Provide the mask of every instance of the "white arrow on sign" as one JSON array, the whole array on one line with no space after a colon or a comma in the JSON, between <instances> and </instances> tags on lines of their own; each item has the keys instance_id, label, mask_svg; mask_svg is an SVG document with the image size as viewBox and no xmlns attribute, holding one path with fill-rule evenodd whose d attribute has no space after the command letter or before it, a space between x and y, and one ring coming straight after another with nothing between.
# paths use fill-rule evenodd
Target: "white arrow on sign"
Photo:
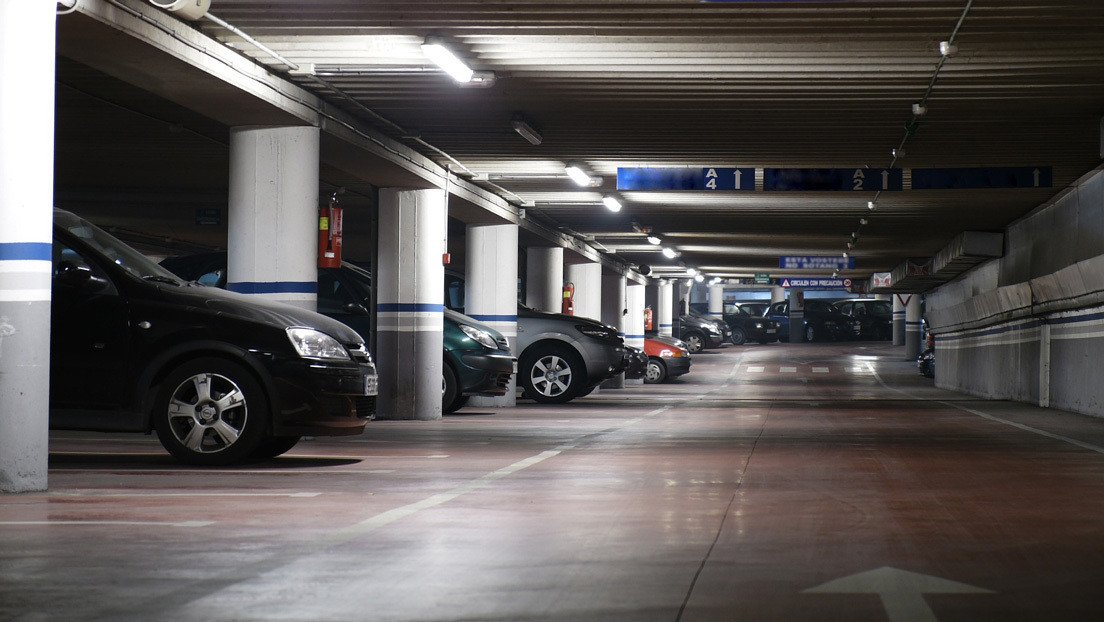
<instances>
[{"instance_id":1,"label":"white arrow on sign","mask_svg":"<svg viewBox=\"0 0 1104 622\"><path fill-rule=\"evenodd\" d=\"M741 185L742 173L738 167L735 172L735 190L741 190Z\"/></svg>"},{"instance_id":2,"label":"white arrow on sign","mask_svg":"<svg viewBox=\"0 0 1104 622\"><path fill-rule=\"evenodd\" d=\"M888 190L889 172L888 170L883 170L881 174L882 178L882 190Z\"/></svg>"},{"instance_id":3,"label":"white arrow on sign","mask_svg":"<svg viewBox=\"0 0 1104 622\"><path fill-rule=\"evenodd\" d=\"M920 574L889 567L882 567L835 580L807 589L802 593L837 594L877 594L881 600L890 622L937 622L936 617L924 599L922 594L993 594L990 590L932 576Z\"/></svg>"},{"instance_id":4,"label":"white arrow on sign","mask_svg":"<svg viewBox=\"0 0 1104 622\"><path fill-rule=\"evenodd\" d=\"M1041 179L1041 173L1040 169L1036 168L1033 172L1034 187L1039 187Z\"/></svg>"}]
</instances>

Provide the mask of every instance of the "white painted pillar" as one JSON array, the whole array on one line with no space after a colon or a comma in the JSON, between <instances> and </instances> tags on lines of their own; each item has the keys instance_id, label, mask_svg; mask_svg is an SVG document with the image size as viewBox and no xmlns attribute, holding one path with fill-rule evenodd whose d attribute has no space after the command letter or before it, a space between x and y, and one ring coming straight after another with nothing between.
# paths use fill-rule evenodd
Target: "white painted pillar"
<instances>
[{"instance_id":1,"label":"white painted pillar","mask_svg":"<svg viewBox=\"0 0 1104 622\"><path fill-rule=\"evenodd\" d=\"M317 307L317 265L319 202L319 128L293 126L289 127L249 127L231 128L228 225L228 289L313 310Z\"/></svg>"},{"instance_id":2,"label":"white painted pillar","mask_svg":"<svg viewBox=\"0 0 1104 622\"><path fill-rule=\"evenodd\" d=\"M892 345L896 346L903 346L905 342L905 308L907 301L912 295L908 294L893 294L893 301L892 323L893 337Z\"/></svg>"},{"instance_id":3,"label":"white painted pillar","mask_svg":"<svg viewBox=\"0 0 1104 622\"><path fill-rule=\"evenodd\" d=\"M673 312L673 289L674 287L670 281L663 280L659 282L658 299L658 307L656 311L656 322L658 335L671 336L673 324L672 318Z\"/></svg>"},{"instance_id":4,"label":"white painted pillar","mask_svg":"<svg viewBox=\"0 0 1104 622\"><path fill-rule=\"evenodd\" d=\"M645 340L644 321L645 295L645 286L640 284L632 283L626 286L626 306L628 313L625 317L624 328L626 345L643 349ZM625 385L643 385L643 379L625 379Z\"/></svg>"},{"instance_id":5,"label":"white painted pillar","mask_svg":"<svg viewBox=\"0 0 1104 622\"><path fill-rule=\"evenodd\" d=\"M470 317L488 325L503 334L511 345L511 350L515 357L519 355L516 345L517 327L518 228L515 224L497 225L468 225L466 231L466 254L465 311ZM506 395L500 396L475 396L470 399L473 406L514 406L516 402L516 376L511 379Z\"/></svg>"},{"instance_id":6,"label":"white painted pillar","mask_svg":"<svg viewBox=\"0 0 1104 622\"><path fill-rule=\"evenodd\" d=\"M552 313L559 313L562 308L563 266L563 247L529 247L527 251L526 290L526 305L534 309Z\"/></svg>"},{"instance_id":7,"label":"white painted pillar","mask_svg":"<svg viewBox=\"0 0 1104 622\"><path fill-rule=\"evenodd\" d=\"M919 294L913 294L907 298L905 320L905 359L913 361L920 355L921 342L921 299Z\"/></svg>"},{"instance_id":8,"label":"white painted pillar","mask_svg":"<svg viewBox=\"0 0 1104 622\"><path fill-rule=\"evenodd\" d=\"M617 328L619 333L624 337L627 317L624 312L627 308L627 278L621 275L608 275L602 277L602 310L601 321L606 324ZM623 373L615 377L605 381L601 384L601 388L614 389L624 388L625 379Z\"/></svg>"},{"instance_id":9,"label":"white painted pillar","mask_svg":"<svg viewBox=\"0 0 1104 622\"><path fill-rule=\"evenodd\" d=\"M1040 326L1039 382L1039 389L1038 406L1045 408L1050 408L1051 354L1051 324L1045 322L1045 318ZM936 368L938 374L938 365Z\"/></svg>"},{"instance_id":10,"label":"white painted pillar","mask_svg":"<svg viewBox=\"0 0 1104 622\"><path fill-rule=\"evenodd\" d=\"M783 287L779 286L771 286L771 304L782 302L786 300L786 291Z\"/></svg>"},{"instance_id":11,"label":"white painted pillar","mask_svg":"<svg viewBox=\"0 0 1104 622\"><path fill-rule=\"evenodd\" d=\"M597 320L601 318L602 304L602 267L600 263L588 263L578 264L568 264L565 269L564 281L573 283L575 288L574 301L574 316L589 318Z\"/></svg>"},{"instance_id":12,"label":"white painted pillar","mask_svg":"<svg viewBox=\"0 0 1104 622\"><path fill-rule=\"evenodd\" d=\"M47 490L48 425L50 367L51 267L54 137L55 47L55 3L23 0L0 0L0 492L14 493Z\"/></svg>"},{"instance_id":13,"label":"white painted pillar","mask_svg":"<svg viewBox=\"0 0 1104 622\"><path fill-rule=\"evenodd\" d=\"M724 286L720 284L716 284L709 287L708 302L708 317L714 319L723 320L723 314Z\"/></svg>"},{"instance_id":14,"label":"white painted pillar","mask_svg":"<svg viewBox=\"0 0 1104 622\"><path fill-rule=\"evenodd\" d=\"M805 341L804 318L804 291L795 287L788 290L789 310L789 343L800 343Z\"/></svg>"},{"instance_id":15,"label":"white painted pillar","mask_svg":"<svg viewBox=\"0 0 1104 622\"><path fill-rule=\"evenodd\" d=\"M379 194L377 296L377 350L375 356L380 382L377 416L383 419L437 419L442 416L443 312L444 271L442 261L446 231L447 198L443 190L380 189ZM515 285L511 283L509 292L515 291Z\"/></svg>"}]
</instances>

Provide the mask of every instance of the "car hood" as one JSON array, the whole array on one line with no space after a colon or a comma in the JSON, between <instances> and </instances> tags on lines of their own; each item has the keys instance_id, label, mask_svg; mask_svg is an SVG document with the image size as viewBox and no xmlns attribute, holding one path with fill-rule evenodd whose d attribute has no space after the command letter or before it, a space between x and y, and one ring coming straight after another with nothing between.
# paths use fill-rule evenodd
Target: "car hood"
<instances>
[{"instance_id":1,"label":"car hood","mask_svg":"<svg viewBox=\"0 0 1104 622\"><path fill-rule=\"evenodd\" d=\"M281 329L292 327L303 327L315 329L327 334L344 344L364 344L364 339L345 324L313 311L291 305L202 285L187 285L179 287L164 285L157 285L164 294L174 299L177 303L220 315L232 317Z\"/></svg>"}]
</instances>

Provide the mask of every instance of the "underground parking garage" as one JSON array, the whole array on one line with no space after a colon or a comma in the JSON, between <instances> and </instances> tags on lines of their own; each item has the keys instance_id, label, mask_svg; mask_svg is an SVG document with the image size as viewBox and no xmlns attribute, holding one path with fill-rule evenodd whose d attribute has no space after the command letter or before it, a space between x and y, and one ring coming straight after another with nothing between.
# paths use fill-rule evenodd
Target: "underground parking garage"
<instances>
[{"instance_id":1,"label":"underground parking garage","mask_svg":"<svg viewBox=\"0 0 1104 622\"><path fill-rule=\"evenodd\" d=\"M586 2L0 0L0 587L0 619L247 620L990 620L1097 619L1104 609L1097 585L1104 574L1104 404L1098 367L1104 312L1104 11L1096 1Z\"/></svg>"}]
</instances>

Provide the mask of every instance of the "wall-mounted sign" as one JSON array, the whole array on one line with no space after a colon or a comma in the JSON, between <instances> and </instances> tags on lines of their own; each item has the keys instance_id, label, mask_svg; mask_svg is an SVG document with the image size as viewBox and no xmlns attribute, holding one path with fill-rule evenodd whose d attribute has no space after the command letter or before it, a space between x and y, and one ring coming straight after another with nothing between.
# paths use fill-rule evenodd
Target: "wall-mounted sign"
<instances>
[{"instance_id":1,"label":"wall-mounted sign","mask_svg":"<svg viewBox=\"0 0 1104 622\"><path fill-rule=\"evenodd\" d=\"M1052 167L992 167L912 169L912 190L936 189L962 189L1051 187L1053 183Z\"/></svg>"},{"instance_id":2,"label":"wall-mounted sign","mask_svg":"<svg viewBox=\"0 0 1104 622\"><path fill-rule=\"evenodd\" d=\"M755 187L755 169L748 167L707 167L705 168L619 168L617 174L617 190L622 191L753 191Z\"/></svg>"},{"instance_id":3,"label":"wall-mounted sign","mask_svg":"<svg viewBox=\"0 0 1104 622\"><path fill-rule=\"evenodd\" d=\"M824 278L787 278L782 280L781 285L784 288L819 289L846 289L851 287L852 283L851 279Z\"/></svg>"},{"instance_id":4,"label":"wall-mounted sign","mask_svg":"<svg viewBox=\"0 0 1104 622\"><path fill-rule=\"evenodd\" d=\"M882 272L880 273L873 273L871 280L871 289L887 288L892 286L892 274L889 272Z\"/></svg>"},{"instance_id":5,"label":"wall-mounted sign","mask_svg":"<svg viewBox=\"0 0 1104 622\"><path fill-rule=\"evenodd\" d=\"M844 169L828 168L764 168L764 191L900 191L904 189L903 180L903 169L853 168Z\"/></svg>"},{"instance_id":6,"label":"wall-mounted sign","mask_svg":"<svg viewBox=\"0 0 1104 622\"><path fill-rule=\"evenodd\" d=\"M840 256L783 256L779 258L779 268L788 270L799 269L810 269L830 271L832 270L851 269L855 269L855 261L853 257L849 258L844 258Z\"/></svg>"},{"instance_id":7,"label":"wall-mounted sign","mask_svg":"<svg viewBox=\"0 0 1104 622\"><path fill-rule=\"evenodd\" d=\"M771 279L769 273L758 273L754 275L754 284L760 284L765 285L771 283Z\"/></svg>"}]
</instances>

